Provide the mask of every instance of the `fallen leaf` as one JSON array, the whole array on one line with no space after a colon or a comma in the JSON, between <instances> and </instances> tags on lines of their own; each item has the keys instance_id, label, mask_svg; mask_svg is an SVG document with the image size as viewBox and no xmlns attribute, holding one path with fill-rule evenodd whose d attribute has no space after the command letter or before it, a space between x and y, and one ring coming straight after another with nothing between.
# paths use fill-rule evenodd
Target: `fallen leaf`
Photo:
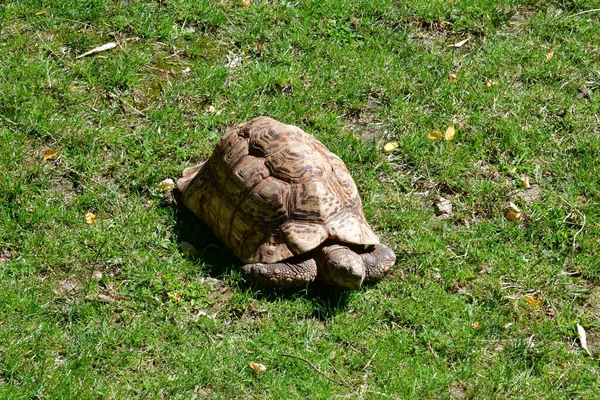
<instances>
[{"instance_id":1,"label":"fallen leaf","mask_svg":"<svg viewBox=\"0 0 600 400\"><path fill-rule=\"evenodd\" d=\"M452 213L452 203L447 199L441 196L437 196L436 200L434 204L435 208L435 213L437 216L446 215L451 215Z\"/></svg>"},{"instance_id":2,"label":"fallen leaf","mask_svg":"<svg viewBox=\"0 0 600 400\"><path fill-rule=\"evenodd\" d=\"M42 15L46 13L46 9L42 9L41 11L35 13L35 15L40 16L38 15Z\"/></svg>"},{"instance_id":3,"label":"fallen leaf","mask_svg":"<svg viewBox=\"0 0 600 400\"><path fill-rule=\"evenodd\" d=\"M394 151L397 147L398 149L398 143L396 142L389 142L385 144L382 151L386 153Z\"/></svg>"},{"instance_id":4,"label":"fallen leaf","mask_svg":"<svg viewBox=\"0 0 600 400\"><path fill-rule=\"evenodd\" d=\"M507 210L505 214L505 218L510 221L514 221L518 220L522 218L522 214L513 210Z\"/></svg>"},{"instance_id":5,"label":"fallen leaf","mask_svg":"<svg viewBox=\"0 0 600 400\"><path fill-rule=\"evenodd\" d=\"M44 160L50 160L55 159L58 157L59 153L59 151L55 149L51 149L51 150L46 151L43 157Z\"/></svg>"},{"instance_id":6,"label":"fallen leaf","mask_svg":"<svg viewBox=\"0 0 600 400\"><path fill-rule=\"evenodd\" d=\"M525 299L531 304L536 307L540 307L542 303L542 301L538 299L537 300L534 296L528 295L524 295Z\"/></svg>"},{"instance_id":7,"label":"fallen leaf","mask_svg":"<svg viewBox=\"0 0 600 400\"><path fill-rule=\"evenodd\" d=\"M472 329L476 329L479 325L479 322L474 322L471 326Z\"/></svg>"},{"instance_id":8,"label":"fallen leaf","mask_svg":"<svg viewBox=\"0 0 600 400\"><path fill-rule=\"evenodd\" d=\"M97 47L76 57L77 59L81 58L101 52L109 50L114 48L118 45L114 42L111 42Z\"/></svg>"},{"instance_id":9,"label":"fallen leaf","mask_svg":"<svg viewBox=\"0 0 600 400\"><path fill-rule=\"evenodd\" d=\"M456 74L452 73L449 73L448 77L450 81L454 83L455 82L457 82L457 78Z\"/></svg>"},{"instance_id":10,"label":"fallen leaf","mask_svg":"<svg viewBox=\"0 0 600 400\"><path fill-rule=\"evenodd\" d=\"M173 180L169 178L168 178L166 179L165 179L159 183L159 188L164 191L169 191L173 190L174 186L175 185Z\"/></svg>"},{"instance_id":11,"label":"fallen leaf","mask_svg":"<svg viewBox=\"0 0 600 400\"><path fill-rule=\"evenodd\" d=\"M250 5L250 1L246 0L243 0L242 3L242 7L245 8L246 8L250 7L251 3Z\"/></svg>"},{"instance_id":12,"label":"fallen leaf","mask_svg":"<svg viewBox=\"0 0 600 400\"><path fill-rule=\"evenodd\" d=\"M85 222L88 224L95 224L97 221L97 216L93 213L89 212L85 214Z\"/></svg>"},{"instance_id":13,"label":"fallen leaf","mask_svg":"<svg viewBox=\"0 0 600 400\"><path fill-rule=\"evenodd\" d=\"M546 54L546 56L547 60L548 60L552 59L554 55L553 50L548 50Z\"/></svg>"},{"instance_id":14,"label":"fallen leaf","mask_svg":"<svg viewBox=\"0 0 600 400\"><path fill-rule=\"evenodd\" d=\"M169 293L167 293L168 297L176 301L180 301L181 300L181 296L177 294Z\"/></svg>"},{"instance_id":15,"label":"fallen leaf","mask_svg":"<svg viewBox=\"0 0 600 400\"><path fill-rule=\"evenodd\" d=\"M450 47L461 48L464 44L470 40L470 36L469 38L463 40L452 45L447 46Z\"/></svg>"},{"instance_id":16,"label":"fallen leaf","mask_svg":"<svg viewBox=\"0 0 600 400\"><path fill-rule=\"evenodd\" d=\"M255 372L260 373L265 372L266 370L266 366L262 364L253 362L250 362L249 365Z\"/></svg>"},{"instance_id":17,"label":"fallen leaf","mask_svg":"<svg viewBox=\"0 0 600 400\"><path fill-rule=\"evenodd\" d=\"M442 134L441 131L437 130L432 130L427 134L429 139L434 140L440 139L442 138Z\"/></svg>"},{"instance_id":18,"label":"fallen leaf","mask_svg":"<svg viewBox=\"0 0 600 400\"><path fill-rule=\"evenodd\" d=\"M107 294L99 294L96 299L102 302L115 302L118 300Z\"/></svg>"},{"instance_id":19,"label":"fallen leaf","mask_svg":"<svg viewBox=\"0 0 600 400\"><path fill-rule=\"evenodd\" d=\"M591 358L592 355L587 344L587 335L585 329L579 324L577 324L577 329L580 341L581 346Z\"/></svg>"},{"instance_id":20,"label":"fallen leaf","mask_svg":"<svg viewBox=\"0 0 600 400\"><path fill-rule=\"evenodd\" d=\"M180 246L181 250L184 256L190 256L194 255L198 253L197 249L190 243L185 241L181 241Z\"/></svg>"},{"instance_id":21,"label":"fallen leaf","mask_svg":"<svg viewBox=\"0 0 600 400\"><path fill-rule=\"evenodd\" d=\"M521 178L523 185L526 189L530 189L531 187L529 180L530 179L526 176L525 176Z\"/></svg>"},{"instance_id":22,"label":"fallen leaf","mask_svg":"<svg viewBox=\"0 0 600 400\"><path fill-rule=\"evenodd\" d=\"M360 135L358 135L355 137L356 141L361 141L362 140L362 136Z\"/></svg>"},{"instance_id":23,"label":"fallen leaf","mask_svg":"<svg viewBox=\"0 0 600 400\"><path fill-rule=\"evenodd\" d=\"M453 125L450 125L446 130L444 134L444 139L448 141L451 140L453 140L455 136L455 129Z\"/></svg>"}]
</instances>

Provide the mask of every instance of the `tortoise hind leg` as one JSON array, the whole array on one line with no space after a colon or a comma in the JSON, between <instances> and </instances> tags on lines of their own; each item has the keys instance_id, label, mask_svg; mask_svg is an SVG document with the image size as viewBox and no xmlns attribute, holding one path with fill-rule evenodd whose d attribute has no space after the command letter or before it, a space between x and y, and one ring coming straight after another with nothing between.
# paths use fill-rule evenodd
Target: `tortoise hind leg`
<instances>
[{"instance_id":1,"label":"tortoise hind leg","mask_svg":"<svg viewBox=\"0 0 600 400\"><path fill-rule=\"evenodd\" d=\"M301 287L313 281L317 275L317 266L314 259L310 258L296 263L282 263L264 264L258 263L245 265L241 271L245 280L251 283L266 286L291 287Z\"/></svg>"},{"instance_id":2,"label":"tortoise hind leg","mask_svg":"<svg viewBox=\"0 0 600 400\"><path fill-rule=\"evenodd\" d=\"M395 264L396 256L393 250L383 245L376 244L369 247L363 252L360 255L364 262L366 275L365 278L365 282L373 282L378 280Z\"/></svg>"}]
</instances>

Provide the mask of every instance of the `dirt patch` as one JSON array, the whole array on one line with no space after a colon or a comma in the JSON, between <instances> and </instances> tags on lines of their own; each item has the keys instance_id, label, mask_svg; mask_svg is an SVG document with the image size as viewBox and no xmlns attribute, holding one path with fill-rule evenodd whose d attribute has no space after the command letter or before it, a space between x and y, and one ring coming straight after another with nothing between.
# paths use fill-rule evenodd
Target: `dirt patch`
<instances>
[{"instance_id":1,"label":"dirt patch","mask_svg":"<svg viewBox=\"0 0 600 400\"><path fill-rule=\"evenodd\" d=\"M413 29L410 36L415 39L417 43L427 45L429 45L440 42L445 42L449 40L452 34L452 26L448 22L442 21L429 21L422 19L413 24L412 23Z\"/></svg>"},{"instance_id":2,"label":"dirt patch","mask_svg":"<svg viewBox=\"0 0 600 400\"><path fill-rule=\"evenodd\" d=\"M515 191L511 194L511 198L516 199L520 199L526 204L531 204L535 202L543 200L543 198L541 193L541 189L539 185L533 185L528 189L524 189Z\"/></svg>"},{"instance_id":3,"label":"dirt patch","mask_svg":"<svg viewBox=\"0 0 600 400\"><path fill-rule=\"evenodd\" d=\"M2 263L7 262L11 260L11 253L9 249L0 249L0 263Z\"/></svg>"},{"instance_id":4,"label":"dirt patch","mask_svg":"<svg viewBox=\"0 0 600 400\"><path fill-rule=\"evenodd\" d=\"M466 397L466 390L464 386L458 383L452 383L448 388L448 393L451 399L462 399Z\"/></svg>"}]
</instances>

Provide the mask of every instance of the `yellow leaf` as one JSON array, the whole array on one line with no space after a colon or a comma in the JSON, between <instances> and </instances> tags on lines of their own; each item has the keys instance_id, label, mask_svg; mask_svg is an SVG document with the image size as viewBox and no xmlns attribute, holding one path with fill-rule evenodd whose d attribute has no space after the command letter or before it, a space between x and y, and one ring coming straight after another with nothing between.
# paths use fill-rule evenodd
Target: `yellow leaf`
<instances>
[{"instance_id":1,"label":"yellow leaf","mask_svg":"<svg viewBox=\"0 0 600 400\"><path fill-rule=\"evenodd\" d=\"M531 304L536 307L540 307L542 303L542 301L538 299L537 300L534 296L528 295L524 295L525 299Z\"/></svg>"},{"instance_id":2,"label":"yellow leaf","mask_svg":"<svg viewBox=\"0 0 600 400\"><path fill-rule=\"evenodd\" d=\"M474 322L471 326L472 329L476 329L479 325L479 322Z\"/></svg>"},{"instance_id":3,"label":"yellow leaf","mask_svg":"<svg viewBox=\"0 0 600 400\"><path fill-rule=\"evenodd\" d=\"M506 219L510 221L514 221L519 220L522 218L522 213L518 206L517 207L514 203L510 202L506 210L505 215Z\"/></svg>"},{"instance_id":4,"label":"yellow leaf","mask_svg":"<svg viewBox=\"0 0 600 400\"><path fill-rule=\"evenodd\" d=\"M42 15L46 13L46 9L42 9L41 11L35 13L35 15L40 16L38 15Z\"/></svg>"},{"instance_id":5,"label":"yellow leaf","mask_svg":"<svg viewBox=\"0 0 600 400\"><path fill-rule=\"evenodd\" d=\"M441 131L437 130L433 130L428 133L428 138L432 140L442 139L442 135Z\"/></svg>"},{"instance_id":6,"label":"yellow leaf","mask_svg":"<svg viewBox=\"0 0 600 400\"><path fill-rule=\"evenodd\" d=\"M386 153L394 151L397 147L398 149L398 143L396 142L389 142L384 145L383 150Z\"/></svg>"},{"instance_id":7,"label":"yellow leaf","mask_svg":"<svg viewBox=\"0 0 600 400\"><path fill-rule=\"evenodd\" d=\"M249 0L243 0L242 2L242 6L243 8L247 8L251 6L249 5L251 5Z\"/></svg>"},{"instance_id":8,"label":"yellow leaf","mask_svg":"<svg viewBox=\"0 0 600 400\"><path fill-rule=\"evenodd\" d=\"M356 141L361 141L362 140L362 136L360 135L358 135L355 137Z\"/></svg>"},{"instance_id":9,"label":"yellow leaf","mask_svg":"<svg viewBox=\"0 0 600 400\"><path fill-rule=\"evenodd\" d=\"M180 301L181 300L181 296L177 294L169 293L167 293L168 297L176 301Z\"/></svg>"},{"instance_id":10,"label":"yellow leaf","mask_svg":"<svg viewBox=\"0 0 600 400\"><path fill-rule=\"evenodd\" d=\"M250 362L249 365L255 372L260 373L266 371L266 366L262 364L253 362Z\"/></svg>"},{"instance_id":11,"label":"yellow leaf","mask_svg":"<svg viewBox=\"0 0 600 400\"><path fill-rule=\"evenodd\" d=\"M553 50L548 50L546 54L546 58L549 60L553 58L554 55Z\"/></svg>"},{"instance_id":12,"label":"yellow leaf","mask_svg":"<svg viewBox=\"0 0 600 400\"><path fill-rule=\"evenodd\" d=\"M455 129L453 125L450 125L446 130L444 134L444 139L448 141L451 140L453 140L455 136Z\"/></svg>"},{"instance_id":13,"label":"yellow leaf","mask_svg":"<svg viewBox=\"0 0 600 400\"><path fill-rule=\"evenodd\" d=\"M57 158L59 154L58 150L54 149L52 149L47 151L46 151L43 157L44 160L51 160Z\"/></svg>"},{"instance_id":14,"label":"yellow leaf","mask_svg":"<svg viewBox=\"0 0 600 400\"><path fill-rule=\"evenodd\" d=\"M455 82L457 82L457 78L456 74L452 73L449 73L448 77L450 81L454 83Z\"/></svg>"},{"instance_id":15,"label":"yellow leaf","mask_svg":"<svg viewBox=\"0 0 600 400\"><path fill-rule=\"evenodd\" d=\"M88 224L95 224L97 221L97 216L94 214L90 212L89 212L85 214L85 222Z\"/></svg>"}]
</instances>

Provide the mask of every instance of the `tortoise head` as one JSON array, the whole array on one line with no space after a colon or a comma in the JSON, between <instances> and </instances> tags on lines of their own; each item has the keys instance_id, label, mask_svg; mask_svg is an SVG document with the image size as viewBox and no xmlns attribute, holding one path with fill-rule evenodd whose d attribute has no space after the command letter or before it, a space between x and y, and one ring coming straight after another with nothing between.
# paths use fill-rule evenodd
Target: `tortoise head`
<instances>
[{"instance_id":1,"label":"tortoise head","mask_svg":"<svg viewBox=\"0 0 600 400\"><path fill-rule=\"evenodd\" d=\"M362 258L359 254L348 247L338 244L327 244L319 248L316 258L318 269L318 278L324 283L344 289L349 290L354 290L360 287L366 275L364 262Z\"/></svg>"}]
</instances>

